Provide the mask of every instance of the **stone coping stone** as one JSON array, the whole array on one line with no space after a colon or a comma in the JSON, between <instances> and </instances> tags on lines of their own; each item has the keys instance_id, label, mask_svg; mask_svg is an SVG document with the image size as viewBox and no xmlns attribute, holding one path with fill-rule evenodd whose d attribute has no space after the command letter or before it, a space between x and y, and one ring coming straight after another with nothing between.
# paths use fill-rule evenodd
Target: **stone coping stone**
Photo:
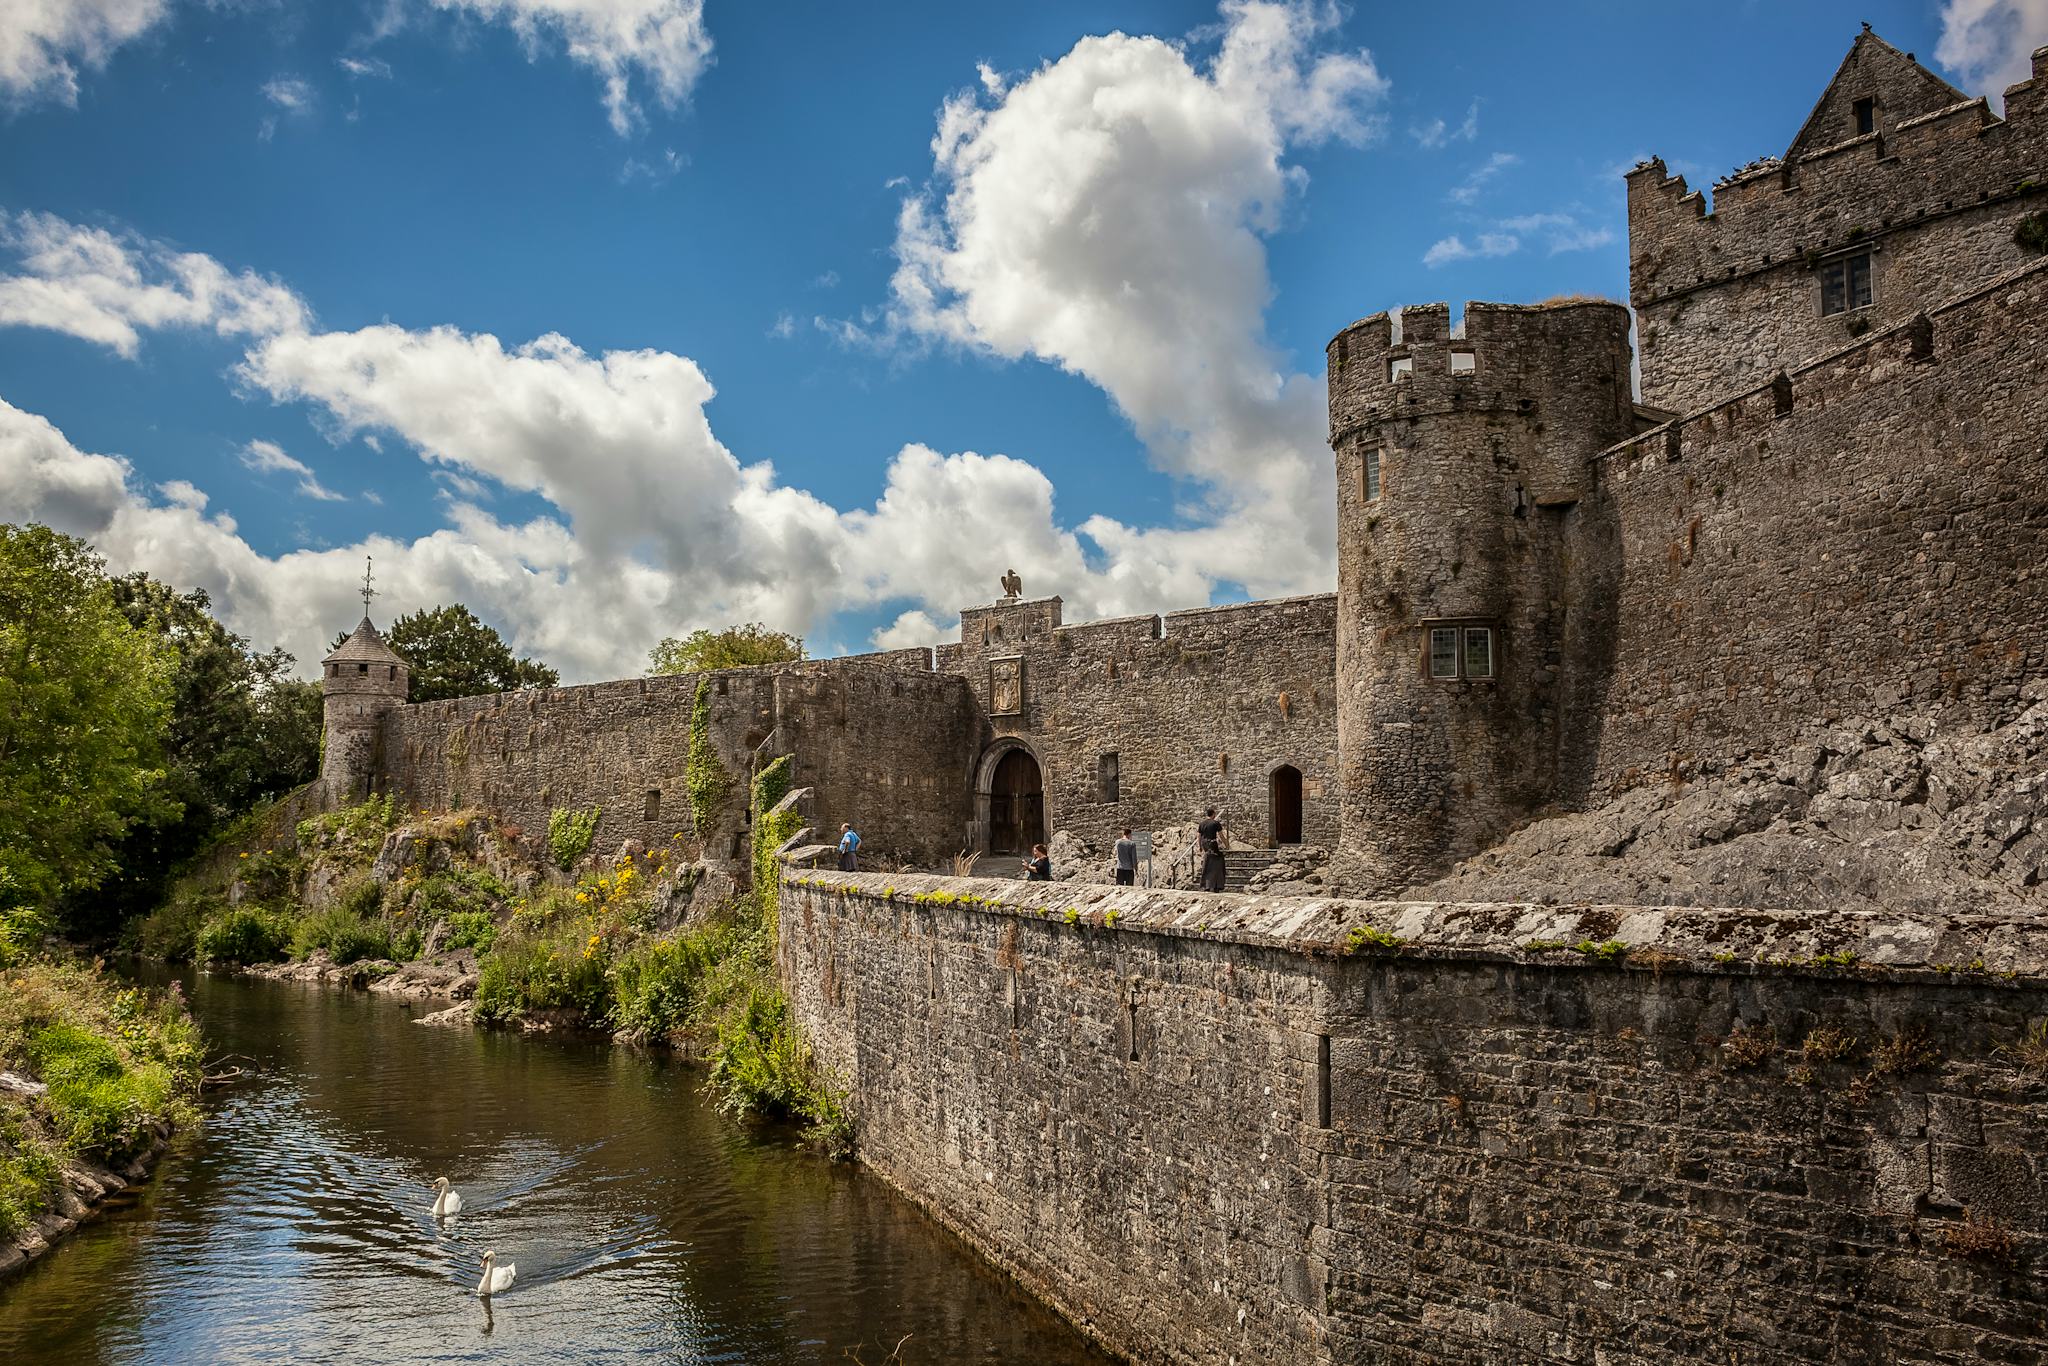
<instances>
[{"instance_id":1,"label":"stone coping stone","mask_svg":"<svg viewBox=\"0 0 2048 1366\"><path fill-rule=\"evenodd\" d=\"M791 866L782 873L786 888L899 904L1039 919L1101 931L1143 933L1210 940L1316 955L1505 961L1549 966L1746 973L1774 972L1875 980L1909 978L1951 982L1959 986L2040 987L2048 984L2048 917L1922 915L1871 911L1394 901L1220 893L899 873L849 873Z\"/></svg>"}]
</instances>

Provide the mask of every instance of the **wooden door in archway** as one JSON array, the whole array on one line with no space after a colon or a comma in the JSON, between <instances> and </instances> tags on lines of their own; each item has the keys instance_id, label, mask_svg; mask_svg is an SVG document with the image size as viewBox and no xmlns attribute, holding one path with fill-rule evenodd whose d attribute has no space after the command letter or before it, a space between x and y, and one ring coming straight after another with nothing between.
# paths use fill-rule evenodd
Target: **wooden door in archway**
<instances>
[{"instance_id":1,"label":"wooden door in archway","mask_svg":"<svg viewBox=\"0 0 2048 1366\"><path fill-rule=\"evenodd\" d=\"M1028 751L1019 748L1009 751L997 764L990 786L989 817L990 852L998 854L1027 854L1033 844L1044 841L1044 803L1042 775L1038 763Z\"/></svg>"}]
</instances>

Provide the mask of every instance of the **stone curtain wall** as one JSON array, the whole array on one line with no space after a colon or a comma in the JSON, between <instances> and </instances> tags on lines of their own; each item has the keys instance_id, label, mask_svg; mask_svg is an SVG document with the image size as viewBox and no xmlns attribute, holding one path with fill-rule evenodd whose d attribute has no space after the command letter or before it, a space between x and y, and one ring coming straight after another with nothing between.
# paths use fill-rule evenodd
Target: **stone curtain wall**
<instances>
[{"instance_id":1,"label":"stone curtain wall","mask_svg":"<svg viewBox=\"0 0 2048 1366\"><path fill-rule=\"evenodd\" d=\"M1816 357L1853 338L1850 326L1889 326L2024 261L2012 233L2020 218L2048 205L2048 70L2037 53L2034 79L2009 89L2001 121L1979 99L1777 165L1737 176L1716 187L1711 215L1702 195L1653 159L1628 175L1631 297L1638 314L1643 399L1681 412L1733 390L1768 380L1782 365ZM1862 246L1873 247L1874 304L1852 315L1819 316L1817 256Z\"/></svg>"},{"instance_id":2,"label":"stone curtain wall","mask_svg":"<svg viewBox=\"0 0 2048 1366\"><path fill-rule=\"evenodd\" d=\"M1069 830L1106 853L1118 827L1161 829L1194 821L1205 805L1218 806L1239 845L1265 845L1269 834L1269 774L1282 763L1303 775L1303 841L1328 846L1337 839L1336 774L1335 597L1317 595L1064 626L1057 598L972 608L962 613L963 644L940 649L938 666L966 678L986 716L985 745L1013 736L1026 742L1044 769L1048 831ZM1022 657L1023 709L1013 715L995 712L990 689L991 661ZM1110 801L1102 785L1101 760L1117 755L1118 796Z\"/></svg>"},{"instance_id":3,"label":"stone curtain wall","mask_svg":"<svg viewBox=\"0 0 2048 1366\"><path fill-rule=\"evenodd\" d=\"M758 762L794 753L794 785L811 787L820 830L851 820L862 829L870 856L935 859L950 851L967 821L965 790L975 734L969 699L958 678L932 674L927 651L884 654L705 674L709 737L728 782L726 797L703 830L693 820L688 778L692 718L700 675L681 675L400 706L385 717L382 742L385 783L408 804L436 810L478 805L536 837L544 837L551 809L602 807L595 849L608 855L628 839L716 860L745 859L747 785Z\"/></svg>"},{"instance_id":4,"label":"stone curtain wall","mask_svg":"<svg viewBox=\"0 0 2048 1366\"><path fill-rule=\"evenodd\" d=\"M2040 561L2048 530L2048 268L2045 261L1934 312L1929 326L1903 325L1792 373L1789 393L1761 387L1608 451L1596 464L1600 494L1583 512L1588 529L1578 571L1615 591L1615 656L1596 759L1596 794L1684 767L1693 757L1772 750L1820 720L1914 711L1980 723L2012 710L2020 682L2048 673L2048 569ZM1619 567L1591 551L1611 541L1619 526Z\"/></svg>"},{"instance_id":5,"label":"stone curtain wall","mask_svg":"<svg viewBox=\"0 0 2048 1366\"><path fill-rule=\"evenodd\" d=\"M793 870L784 874L780 955L796 1011L822 1062L851 1087L865 1162L1108 1345L1140 1362L1956 1362L2037 1360L2048 1331L2048 1059L2028 1049L2025 1031L2048 1016L2048 925L1997 920L1912 921L1865 914L1464 906L1293 900ZM1397 942L1340 952L1355 926Z\"/></svg>"}]
</instances>

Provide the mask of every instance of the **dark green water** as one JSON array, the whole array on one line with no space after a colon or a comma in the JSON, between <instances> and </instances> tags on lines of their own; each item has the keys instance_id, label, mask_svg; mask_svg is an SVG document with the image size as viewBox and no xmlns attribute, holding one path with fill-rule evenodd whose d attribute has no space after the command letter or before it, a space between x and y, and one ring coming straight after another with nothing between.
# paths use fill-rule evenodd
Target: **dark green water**
<instances>
[{"instance_id":1,"label":"dark green water","mask_svg":"<svg viewBox=\"0 0 2048 1366\"><path fill-rule=\"evenodd\" d=\"M702 1073L627 1049L413 1025L422 1008L335 990L203 977L185 983L214 1050L252 1055L262 1067L256 1078L210 1098L207 1125L172 1149L136 1204L86 1227L0 1290L0 1362L601 1361L881 1363L904 1337L899 1362L1097 1363L1104 1359L873 1178L802 1153L789 1135L750 1134L721 1119L699 1093ZM486 1247L517 1266L517 1282L487 1307L472 1295ZM429 1184L445 1173L466 1199L464 1212L437 1228Z\"/></svg>"}]
</instances>

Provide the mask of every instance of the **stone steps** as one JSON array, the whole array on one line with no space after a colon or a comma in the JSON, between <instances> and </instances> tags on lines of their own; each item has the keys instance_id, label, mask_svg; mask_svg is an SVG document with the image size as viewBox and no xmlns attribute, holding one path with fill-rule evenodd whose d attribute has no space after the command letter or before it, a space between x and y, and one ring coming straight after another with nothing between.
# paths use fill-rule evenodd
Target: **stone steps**
<instances>
[{"instance_id":1,"label":"stone steps","mask_svg":"<svg viewBox=\"0 0 2048 1366\"><path fill-rule=\"evenodd\" d=\"M1252 877L1270 867L1278 857L1276 851L1269 849L1229 849L1224 852L1225 866L1225 891L1241 892Z\"/></svg>"}]
</instances>

